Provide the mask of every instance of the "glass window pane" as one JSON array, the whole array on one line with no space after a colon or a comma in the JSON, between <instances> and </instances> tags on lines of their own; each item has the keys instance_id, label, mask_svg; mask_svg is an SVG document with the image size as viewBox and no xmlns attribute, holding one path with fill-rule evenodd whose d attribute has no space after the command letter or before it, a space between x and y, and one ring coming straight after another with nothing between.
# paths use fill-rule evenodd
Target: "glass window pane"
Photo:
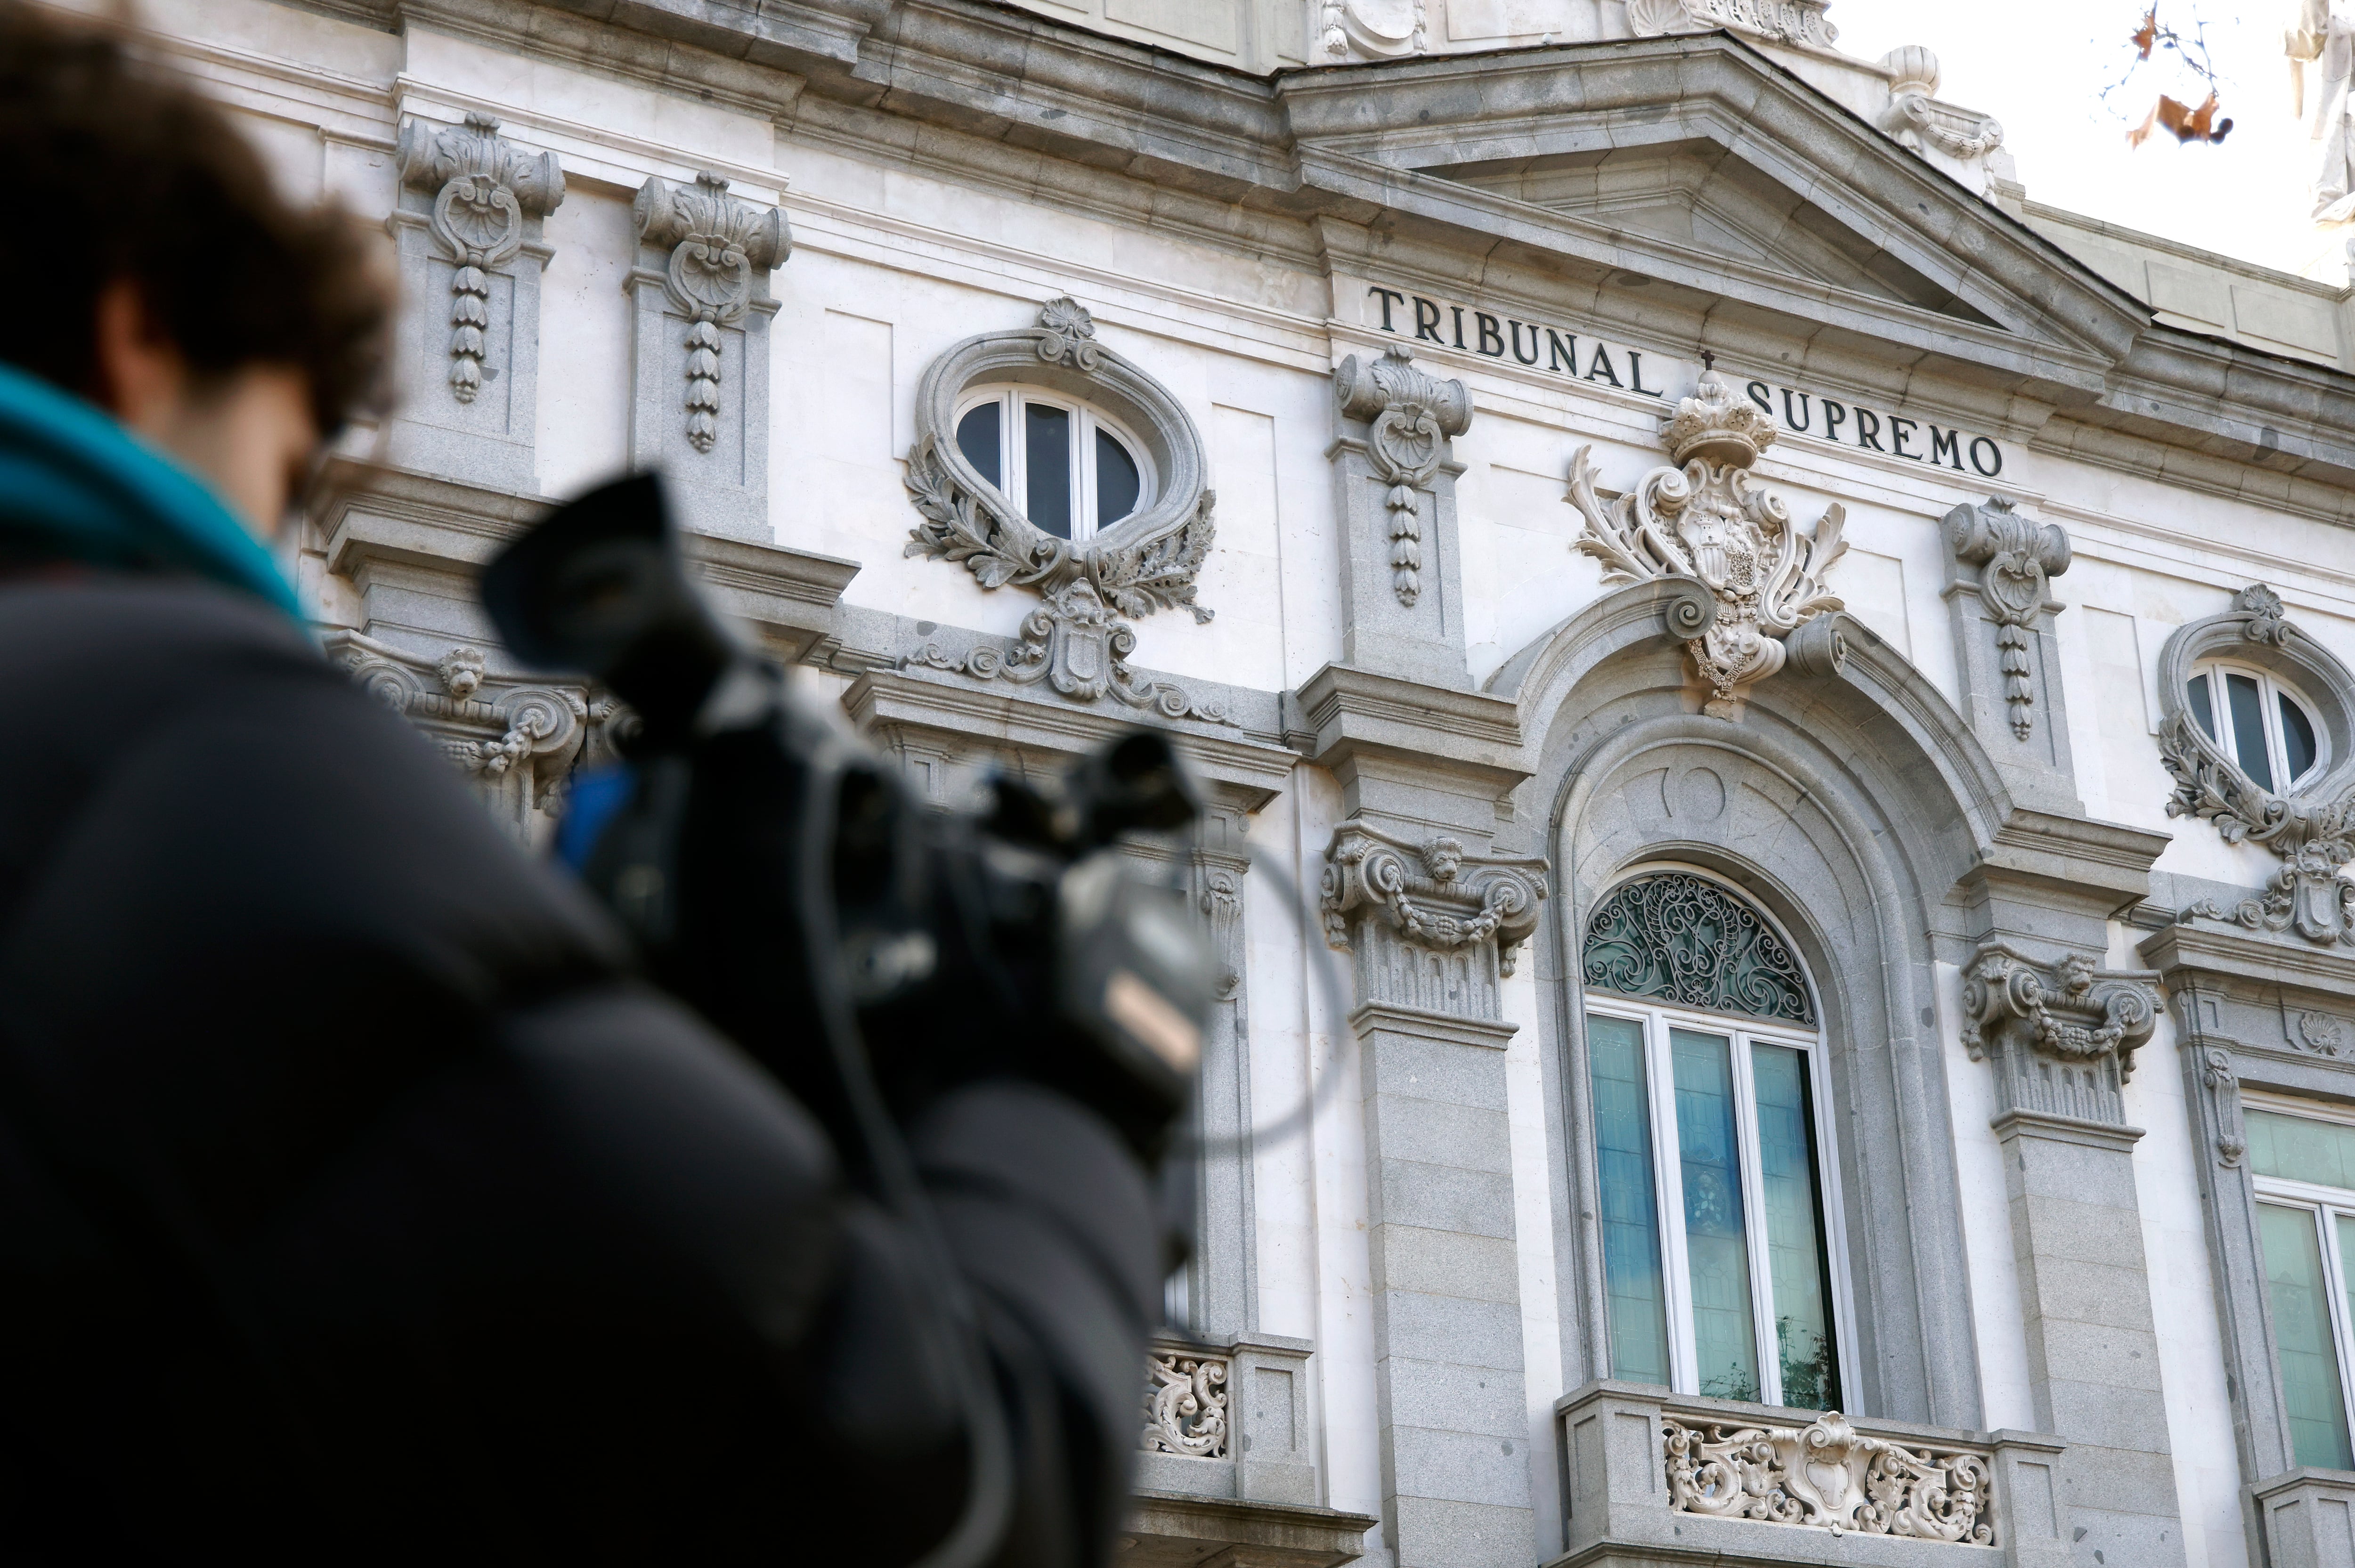
<instances>
[{"instance_id":1,"label":"glass window pane","mask_svg":"<svg viewBox=\"0 0 2355 1568\"><path fill-rule=\"evenodd\" d=\"M2282 722L2289 777L2284 784L2293 784L2314 766L2318 752L2315 731L2307 715L2299 705L2285 694L2277 693L2277 703Z\"/></svg>"},{"instance_id":2,"label":"glass window pane","mask_svg":"<svg viewBox=\"0 0 2355 1568\"><path fill-rule=\"evenodd\" d=\"M2261 788L2273 789L2274 784L2265 741L2264 714L2259 686L2253 677L2227 672L2225 684L2234 741L2235 758L2243 773Z\"/></svg>"},{"instance_id":3,"label":"glass window pane","mask_svg":"<svg viewBox=\"0 0 2355 1568\"><path fill-rule=\"evenodd\" d=\"M1142 481L1138 464L1122 443L1100 428L1094 436L1097 501L1097 527L1109 528L1135 510L1141 496Z\"/></svg>"},{"instance_id":4,"label":"glass window pane","mask_svg":"<svg viewBox=\"0 0 2355 1568\"><path fill-rule=\"evenodd\" d=\"M2244 1126L2254 1174L2355 1190L2355 1128L2326 1121L2251 1108L2244 1111Z\"/></svg>"},{"instance_id":5,"label":"glass window pane","mask_svg":"<svg viewBox=\"0 0 2355 1568\"><path fill-rule=\"evenodd\" d=\"M2189 707L2198 725L2210 739L2214 740L2217 734L2211 703L2209 676L2203 673L2193 677L2187 684L2186 694Z\"/></svg>"},{"instance_id":6,"label":"glass window pane","mask_svg":"<svg viewBox=\"0 0 2355 1568\"><path fill-rule=\"evenodd\" d=\"M1663 1278L1642 1026L1634 1020L1588 1015L1587 1027L1595 1125L1612 1376L1622 1380L1665 1386L1670 1383Z\"/></svg>"},{"instance_id":7,"label":"glass window pane","mask_svg":"<svg viewBox=\"0 0 2355 1568\"><path fill-rule=\"evenodd\" d=\"M1002 404L995 400L971 409L958 422L955 438L959 452L991 485L1004 487L1001 437Z\"/></svg>"},{"instance_id":8,"label":"glass window pane","mask_svg":"<svg viewBox=\"0 0 2355 1568\"><path fill-rule=\"evenodd\" d=\"M1804 1054L1796 1049L1753 1043L1751 1049L1757 1110L1759 1148L1783 1404L1826 1411L1838 1408L1839 1397L1828 1273L1812 1110L1812 1092Z\"/></svg>"},{"instance_id":9,"label":"glass window pane","mask_svg":"<svg viewBox=\"0 0 2355 1568\"><path fill-rule=\"evenodd\" d=\"M1026 402L1025 407L1025 454L1028 494L1026 507L1028 520L1044 532L1064 539L1071 538L1073 475L1071 470L1071 412L1064 409Z\"/></svg>"},{"instance_id":10,"label":"glass window pane","mask_svg":"<svg viewBox=\"0 0 2355 1568\"><path fill-rule=\"evenodd\" d=\"M1672 1029L1671 1052L1699 1393L1753 1402L1760 1397L1750 1277L1739 1167L1730 1041L1723 1036Z\"/></svg>"},{"instance_id":11,"label":"glass window pane","mask_svg":"<svg viewBox=\"0 0 2355 1568\"><path fill-rule=\"evenodd\" d=\"M2295 1455L2297 1465L2343 1469L2355 1466L2355 1455L2350 1455L2339 1363L2327 1300L2316 1216L2308 1211L2259 1203L2260 1233Z\"/></svg>"}]
</instances>

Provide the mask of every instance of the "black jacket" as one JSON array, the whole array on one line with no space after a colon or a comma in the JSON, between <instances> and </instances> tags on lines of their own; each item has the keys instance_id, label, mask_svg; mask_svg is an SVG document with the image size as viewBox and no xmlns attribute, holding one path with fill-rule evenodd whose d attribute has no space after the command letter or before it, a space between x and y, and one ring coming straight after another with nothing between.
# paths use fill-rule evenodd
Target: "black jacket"
<instances>
[{"instance_id":1,"label":"black jacket","mask_svg":"<svg viewBox=\"0 0 2355 1568\"><path fill-rule=\"evenodd\" d=\"M820 1125L773 1081L685 1009L634 979L616 933L578 888L512 849L441 758L256 600L178 580L94 577L69 582L0 580L0 1561L438 1560L890 1563L913 1560L956 1516L968 1470L953 1329L907 1228L845 1187ZM1046 1568L1096 1560L1115 1525L1159 1264L1145 1174L1105 1123L1049 1089L1003 1079L947 1095L909 1134L979 1311L1017 1460L1016 1524L1000 1561Z\"/></svg>"}]
</instances>

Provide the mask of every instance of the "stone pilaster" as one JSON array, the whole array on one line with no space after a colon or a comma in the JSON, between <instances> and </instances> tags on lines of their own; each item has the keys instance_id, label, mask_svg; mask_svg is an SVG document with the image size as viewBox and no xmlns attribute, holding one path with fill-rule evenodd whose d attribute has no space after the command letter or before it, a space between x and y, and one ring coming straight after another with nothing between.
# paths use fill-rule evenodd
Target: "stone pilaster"
<instances>
[{"instance_id":1,"label":"stone pilaster","mask_svg":"<svg viewBox=\"0 0 2355 1568\"><path fill-rule=\"evenodd\" d=\"M1243 902L1250 860L1245 837L1249 816L1234 805L1213 801L1199 826L1191 870L1191 891L1217 953L1219 994L1206 1031L1198 1102L1202 1136L1216 1148L1248 1145L1253 1123L1249 1082L1248 956ZM1237 1156L1202 1160L1195 1260L1189 1272L1191 1329L1217 1340L1251 1333L1258 1328L1256 1260L1253 1243L1252 1161L1247 1146Z\"/></svg>"},{"instance_id":2,"label":"stone pilaster","mask_svg":"<svg viewBox=\"0 0 2355 1568\"><path fill-rule=\"evenodd\" d=\"M640 254L627 284L633 314L633 392L630 457L633 467L662 467L681 516L698 531L765 540L771 537L767 502L769 325L779 305L768 291L769 274L791 254L790 232L783 212L729 195L727 181L706 172L690 187L650 177L632 206Z\"/></svg>"},{"instance_id":3,"label":"stone pilaster","mask_svg":"<svg viewBox=\"0 0 2355 1568\"><path fill-rule=\"evenodd\" d=\"M2103 970L2079 954L2047 965L2006 943L1985 944L1965 969L1963 1041L1975 1060L1987 1060L1995 1070L1997 1114L2038 1426L2070 1443L2061 1467L2062 1498L2078 1563L2166 1565L2185 1561L2131 1151L2142 1130L2125 1125L2122 1089L2157 1019L2154 973Z\"/></svg>"},{"instance_id":4,"label":"stone pilaster","mask_svg":"<svg viewBox=\"0 0 2355 1568\"><path fill-rule=\"evenodd\" d=\"M389 456L399 466L496 489L536 493L537 360L541 273L552 252L541 240L542 219L561 203L565 181L554 153L527 153L499 135L499 121L470 114L462 128L440 128L415 119L403 125L398 145L400 199L390 221L406 307L396 347L397 371L406 397L389 424Z\"/></svg>"},{"instance_id":5,"label":"stone pilaster","mask_svg":"<svg viewBox=\"0 0 2355 1568\"><path fill-rule=\"evenodd\" d=\"M1363 1050L1374 1330L1385 1531L1400 1565L1524 1565L1534 1558L1534 1539L1504 1050L1516 1027L1502 1019L1499 989L1547 892L1541 860L1466 853L1460 840L1438 834L1413 842L1352 822L1336 832L1321 889L1329 940L1355 953L1359 1005L1351 1019Z\"/></svg>"},{"instance_id":6,"label":"stone pilaster","mask_svg":"<svg viewBox=\"0 0 2355 1568\"><path fill-rule=\"evenodd\" d=\"M2050 580L2065 572L2072 560L2069 536L2058 525L2036 522L2015 512L2009 501L1995 497L1983 504L1956 506L1943 520L1948 574L1945 593L1950 605L1963 710L2018 800L2043 809L2077 810L2066 709L2053 618L2062 606L2050 598Z\"/></svg>"},{"instance_id":7,"label":"stone pilaster","mask_svg":"<svg viewBox=\"0 0 2355 1568\"><path fill-rule=\"evenodd\" d=\"M1451 439L1467 431L1474 411L1469 392L1460 380L1439 380L1413 366L1409 350L1395 345L1375 360L1347 357L1334 374L1337 432L1328 454L1337 470L1341 500L1344 664L1451 688L1468 689L1455 496L1460 466L1452 461Z\"/></svg>"}]
</instances>

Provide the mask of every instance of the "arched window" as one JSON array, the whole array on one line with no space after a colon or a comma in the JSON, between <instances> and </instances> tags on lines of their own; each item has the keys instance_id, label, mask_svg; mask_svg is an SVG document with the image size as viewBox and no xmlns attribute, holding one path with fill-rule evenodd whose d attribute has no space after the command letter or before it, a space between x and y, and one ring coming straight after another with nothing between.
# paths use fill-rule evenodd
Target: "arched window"
<instances>
[{"instance_id":1,"label":"arched window","mask_svg":"<svg viewBox=\"0 0 2355 1568\"><path fill-rule=\"evenodd\" d=\"M2317 773L2329 760L2322 754L2321 731L2310 705L2267 672L2253 667L2211 660L2196 666L2185 688L2186 705L2197 725L2262 789L2286 795Z\"/></svg>"},{"instance_id":2,"label":"arched window","mask_svg":"<svg viewBox=\"0 0 2355 1568\"><path fill-rule=\"evenodd\" d=\"M1823 1044L1813 992L1793 950L1763 915L1722 884L1687 870L1663 869L1638 874L1603 899L1585 928L1582 965L1613 1377L1691 1393L1829 1411L1841 1403L1843 1383L1838 1239L1826 1221L1836 1211Z\"/></svg>"},{"instance_id":3,"label":"arched window","mask_svg":"<svg viewBox=\"0 0 2355 1568\"><path fill-rule=\"evenodd\" d=\"M1003 384L970 389L958 401L954 438L960 453L1042 531L1066 539L1083 540L1129 517L1153 499L1151 465L1143 443L1103 411L1084 402L1025 385Z\"/></svg>"}]
</instances>

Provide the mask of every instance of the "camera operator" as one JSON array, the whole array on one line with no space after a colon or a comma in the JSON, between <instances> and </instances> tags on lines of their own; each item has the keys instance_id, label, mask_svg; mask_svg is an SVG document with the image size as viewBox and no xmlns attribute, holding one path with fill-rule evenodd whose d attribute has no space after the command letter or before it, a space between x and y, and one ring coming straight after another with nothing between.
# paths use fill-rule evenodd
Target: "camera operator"
<instances>
[{"instance_id":1,"label":"camera operator","mask_svg":"<svg viewBox=\"0 0 2355 1568\"><path fill-rule=\"evenodd\" d=\"M0 153L19 218L0 235L0 1557L13 1563L197 1560L1094 1563L1106 1555L1125 1489L1144 1340L1163 1267L1147 1175L1175 1102L1078 1048L1069 1027L1020 1028L1035 952L987 953L1068 880L1068 823L1012 851L922 822L883 777L772 706L762 724L715 725L699 693L692 734L644 736L639 793L583 861L632 930L570 879L516 853L427 744L322 660L265 546L322 445L376 382L389 310L342 220L288 209L223 116L103 36L67 29L0 0ZM646 891L639 851L680 869L737 860L734 884ZM756 876L762 869L844 893L843 929ZM830 1007L824 944L874 933ZM872 1034L880 1095L839 1054L856 1029ZM788 841L815 807L838 827L823 845ZM971 1027L943 1028L953 987L969 985ZM655 781L683 775L694 813L670 811ZM741 845L693 842L731 820L755 835ZM642 954L695 1011L639 977Z\"/></svg>"}]
</instances>

